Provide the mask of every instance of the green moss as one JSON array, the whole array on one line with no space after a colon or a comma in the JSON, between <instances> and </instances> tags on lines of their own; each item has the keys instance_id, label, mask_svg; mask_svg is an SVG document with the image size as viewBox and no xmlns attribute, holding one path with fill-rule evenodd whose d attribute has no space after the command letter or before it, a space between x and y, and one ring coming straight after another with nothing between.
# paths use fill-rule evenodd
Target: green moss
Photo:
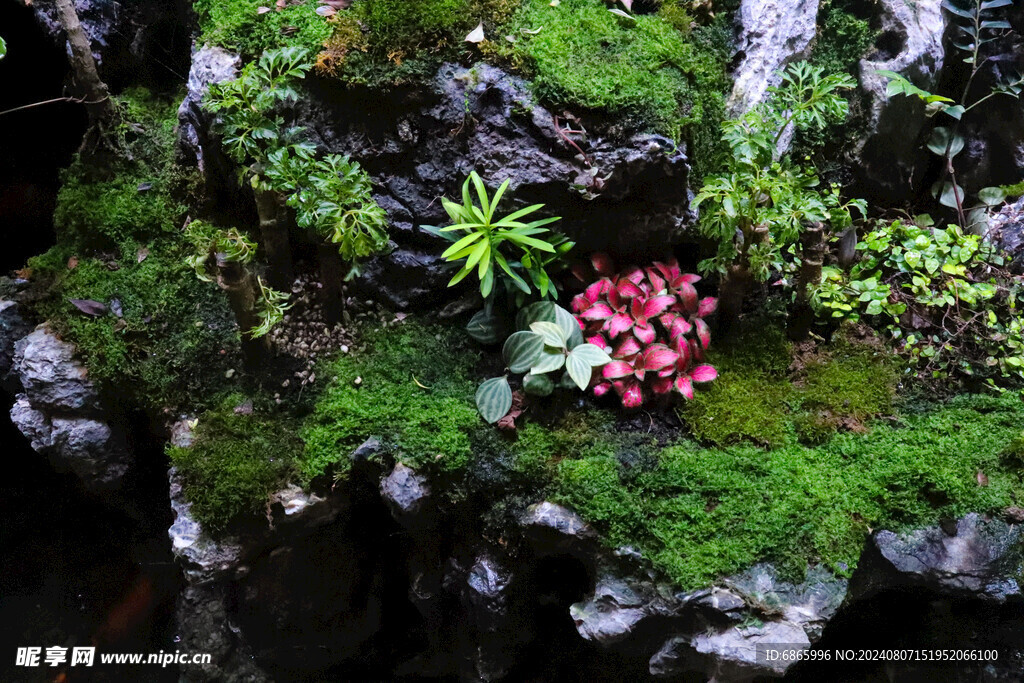
<instances>
[{"instance_id":1,"label":"green moss","mask_svg":"<svg viewBox=\"0 0 1024 683\"><path fill-rule=\"evenodd\" d=\"M52 322L58 333L77 345L90 374L114 395L153 411L190 404L201 405L211 396L210 387L224 381L224 373L236 364L238 339L224 298L215 286L199 282L185 263L187 252L177 233L185 211L173 192L188 173L173 164L175 109L173 101L153 97L144 90L131 90L117 99L123 120L120 143L131 158L116 159L104 168L92 168L77 159L65 173L56 211L58 243L50 252L28 261L35 290L35 314ZM68 299L95 300L109 307L106 314L95 317L80 312Z\"/></svg>"},{"instance_id":2,"label":"green moss","mask_svg":"<svg viewBox=\"0 0 1024 683\"><path fill-rule=\"evenodd\" d=\"M271 493L281 487L295 471L295 461L302 451L302 443L296 435L297 427L287 419L267 411L256 409L249 414L237 414L235 408L247 402L244 396L231 395L215 409L200 416L194 434L193 444L189 448L168 447L168 456L182 477L184 493L197 520L210 529L221 530L239 515L263 512Z\"/></svg>"},{"instance_id":3,"label":"green moss","mask_svg":"<svg viewBox=\"0 0 1024 683\"><path fill-rule=\"evenodd\" d=\"M64 245L28 262L34 281L46 283L46 297L37 303L38 315L51 321L61 336L76 344L91 376L112 392L156 413L167 407L201 406L210 398L210 388L227 382L224 373L238 365L238 336L224 297L215 286L198 281L184 261L187 250L164 241L143 246L127 242L120 254L107 258L80 257ZM98 318L81 313L68 299L95 300L107 306L109 311ZM69 259L77 259L76 268L68 269ZM140 248L147 256L139 262ZM120 307L120 317L110 309Z\"/></svg>"},{"instance_id":4,"label":"green moss","mask_svg":"<svg viewBox=\"0 0 1024 683\"><path fill-rule=\"evenodd\" d=\"M818 22L818 35L813 47L810 62L825 69L826 73L837 73L844 72L857 75L859 61L871 47L880 33L872 28L869 21L863 14L862 4L844 0L827 0L819 7Z\"/></svg>"},{"instance_id":5,"label":"green moss","mask_svg":"<svg viewBox=\"0 0 1024 683\"><path fill-rule=\"evenodd\" d=\"M1005 462L1006 445L1019 435L1019 421L1024 415L1024 407L1014 395L1000 398L964 397L929 412L909 417L900 426L876 425L868 435L842 434L817 449L791 445L767 452L753 447L705 449L687 443L663 449L657 467L630 476L615 456L595 455L558 462L554 495L604 532L609 546L633 545L683 588L693 588L764 560L774 561L796 576L811 562L820 562L843 574L854 567L865 536L872 528L900 528L934 523L943 516L957 516L972 510L989 511L1014 503L1024 491L1020 469ZM975 475L980 469L990 478L987 487L978 486Z\"/></svg>"},{"instance_id":6,"label":"green moss","mask_svg":"<svg viewBox=\"0 0 1024 683\"><path fill-rule=\"evenodd\" d=\"M476 382L472 375L479 357L467 348L463 335L445 328L430 328L409 323L372 333L368 340L372 348L367 353L341 358L318 369L318 376L332 378L303 427L302 435L306 443L303 470L306 480L329 471L345 472L350 452L371 436L380 437L392 447L395 458L414 467L453 471L464 467L472 457L470 434L482 424L473 404Z\"/></svg>"},{"instance_id":7,"label":"green moss","mask_svg":"<svg viewBox=\"0 0 1024 683\"><path fill-rule=\"evenodd\" d=\"M897 359L884 347L867 343L853 343L846 336L841 336L826 354L809 361L805 367L801 395L803 408L812 411L826 411L832 415L849 417L859 422L892 411L895 388L899 378Z\"/></svg>"},{"instance_id":8,"label":"green moss","mask_svg":"<svg viewBox=\"0 0 1024 683\"><path fill-rule=\"evenodd\" d=\"M712 32L699 30L700 39L690 39L658 15L637 15L634 20L625 20L610 13L601 0L565 0L555 7L544 0L526 0L505 31L516 37L514 52L519 54L532 79L537 96L545 102L602 112L622 120L625 125L668 133L680 139L683 127L710 122L713 131L722 117L724 93L727 87L723 55L712 49ZM718 140L716 131L710 139Z\"/></svg>"},{"instance_id":9,"label":"green moss","mask_svg":"<svg viewBox=\"0 0 1024 683\"><path fill-rule=\"evenodd\" d=\"M747 442L778 448L792 441L795 436L806 442L820 443L840 429L862 429L864 420L891 412L899 373L895 358L882 347L871 340L854 340L849 332L839 333L834 344L803 353L790 347L779 328L759 323L744 331L734 342L710 354L709 360L719 371L719 378L679 408L678 413L698 439L718 446Z\"/></svg>"},{"instance_id":10,"label":"green moss","mask_svg":"<svg viewBox=\"0 0 1024 683\"><path fill-rule=\"evenodd\" d=\"M315 54L331 34L333 30L327 20L316 13L319 4L314 2L294 4L290 3L278 10L273 2L262 0L196 0L191 4L198 17L201 34L200 41L238 51L245 57L256 57L266 50L288 46L303 46ZM259 7L270 7L271 11L260 13Z\"/></svg>"},{"instance_id":11,"label":"green moss","mask_svg":"<svg viewBox=\"0 0 1024 683\"><path fill-rule=\"evenodd\" d=\"M175 136L176 114L175 100L158 98L141 89L126 91L118 100L124 122L119 133L120 141L129 158L115 160L110 166L99 169L87 167L78 157L63 173L54 218L59 240L63 243L95 248L113 248L127 240L145 240L173 233L186 209L170 195L174 179L171 174Z\"/></svg>"},{"instance_id":12,"label":"green moss","mask_svg":"<svg viewBox=\"0 0 1024 683\"><path fill-rule=\"evenodd\" d=\"M336 15L331 22L334 30L318 63L318 71L338 77L345 82L381 89L432 78L442 61L463 61L477 56L476 47L463 39L482 21L490 32L507 19L520 0L362 0Z\"/></svg>"},{"instance_id":13,"label":"green moss","mask_svg":"<svg viewBox=\"0 0 1024 683\"><path fill-rule=\"evenodd\" d=\"M1013 185L1002 186L1001 188L1005 193L1008 198L1016 198L1024 195L1024 181Z\"/></svg>"}]
</instances>

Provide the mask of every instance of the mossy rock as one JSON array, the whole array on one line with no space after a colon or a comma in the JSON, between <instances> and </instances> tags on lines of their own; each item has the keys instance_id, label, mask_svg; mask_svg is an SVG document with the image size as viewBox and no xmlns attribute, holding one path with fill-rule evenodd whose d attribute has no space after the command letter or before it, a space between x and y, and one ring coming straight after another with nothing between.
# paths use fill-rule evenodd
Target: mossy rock
<instances>
[{"instance_id":1,"label":"mossy rock","mask_svg":"<svg viewBox=\"0 0 1024 683\"><path fill-rule=\"evenodd\" d=\"M297 473L297 461L302 452L302 443L297 434L298 425L286 415L277 414L266 405L253 408L253 401L235 393L225 398L218 407L198 417L191 447L170 446L167 455L182 477L184 493L197 520L209 529L215 531L223 530L242 515L259 514L265 510L269 496Z\"/></svg>"}]
</instances>

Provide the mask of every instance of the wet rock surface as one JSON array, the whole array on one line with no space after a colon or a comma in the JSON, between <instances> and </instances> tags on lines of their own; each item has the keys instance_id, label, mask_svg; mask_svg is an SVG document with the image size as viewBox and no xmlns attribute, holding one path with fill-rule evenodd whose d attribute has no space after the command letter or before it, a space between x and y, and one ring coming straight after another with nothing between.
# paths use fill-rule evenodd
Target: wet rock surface
<instances>
[{"instance_id":1,"label":"wet rock surface","mask_svg":"<svg viewBox=\"0 0 1024 683\"><path fill-rule=\"evenodd\" d=\"M1000 602L1021 600L1021 590L1016 577L1021 565L1019 526L994 519L986 519L976 514L970 514L955 522L903 534L881 531L873 536L862 556L858 575L863 578L851 583L851 600L859 600L879 590L902 586L928 589L944 595L967 596L976 599Z\"/></svg>"},{"instance_id":2,"label":"wet rock surface","mask_svg":"<svg viewBox=\"0 0 1024 683\"><path fill-rule=\"evenodd\" d=\"M422 225L444 225L447 219L439 197L458 196L463 179L475 169L492 188L509 178L507 211L536 203L546 204L545 212L563 217L555 227L568 233L586 251L602 249L634 254L658 254L675 243L689 220L687 189L688 165L685 152L664 136L641 134L622 141L584 130L579 122L537 105L525 82L493 66L479 64L470 68L447 64L423 87L388 94L358 90L338 91L336 84L308 79L309 96L299 103L298 123L309 129L323 151L349 155L360 162L373 177L377 201L388 211L394 248L390 254L368 261L353 286L400 309L427 303L443 290L451 274L438 257L446 243L421 229ZM196 107L205 83L232 75L232 55L203 47L194 53L188 96L179 113L182 124L181 147L186 156L204 161L210 192L232 192L222 181L233 174L224 172L209 133L209 119Z\"/></svg>"},{"instance_id":3,"label":"wet rock surface","mask_svg":"<svg viewBox=\"0 0 1024 683\"><path fill-rule=\"evenodd\" d=\"M47 325L41 325L15 344L12 371L21 387L10 413L12 421L29 440L34 450L49 457L58 468L71 471L78 475L86 487L98 491L106 491L119 487L134 460L125 443L123 434L113 426L103 411L97 390L87 375L86 369L75 356L75 347L57 337Z\"/></svg>"}]
</instances>

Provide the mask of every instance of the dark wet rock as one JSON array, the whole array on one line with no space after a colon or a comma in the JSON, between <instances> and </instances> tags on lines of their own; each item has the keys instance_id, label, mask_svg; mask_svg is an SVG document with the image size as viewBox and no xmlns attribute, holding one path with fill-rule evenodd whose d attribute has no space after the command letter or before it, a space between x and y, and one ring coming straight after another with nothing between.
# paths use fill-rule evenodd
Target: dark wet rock
<instances>
[{"instance_id":1,"label":"dark wet rock","mask_svg":"<svg viewBox=\"0 0 1024 683\"><path fill-rule=\"evenodd\" d=\"M473 676L482 681L501 681L508 673L514 663L519 637L526 627L513 619L510 591L514 576L506 561L495 553L487 551L478 556L467 572L462 591L462 602L468 618L467 623L470 633L465 638L474 645L468 649Z\"/></svg>"},{"instance_id":2,"label":"dark wet rock","mask_svg":"<svg viewBox=\"0 0 1024 683\"><path fill-rule=\"evenodd\" d=\"M920 184L927 167L928 153L920 140L931 121L925 117L923 103L916 98L899 95L891 97L886 95L887 79L876 72L882 69L899 73L921 88L931 91L936 89L945 59L942 39L945 25L940 0L927 0L911 3L900 0L881 0L881 36L874 54L860 63L860 84L870 100L867 125L869 133L853 152L855 170L869 188L892 201Z\"/></svg>"},{"instance_id":3,"label":"dark wet rock","mask_svg":"<svg viewBox=\"0 0 1024 683\"><path fill-rule=\"evenodd\" d=\"M383 448L379 438L371 437L358 447L350 454L350 458L353 462L358 463L364 462L373 458L382 452Z\"/></svg>"},{"instance_id":4,"label":"dark wet rock","mask_svg":"<svg viewBox=\"0 0 1024 683\"><path fill-rule=\"evenodd\" d=\"M427 509L427 501L430 497L430 486L425 476L421 475L411 468L402 463L397 463L391 473L382 479L380 485L381 495L391 510L396 520L406 525L418 525L424 521L424 513Z\"/></svg>"},{"instance_id":5,"label":"dark wet rock","mask_svg":"<svg viewBox=\"0 0 1024 683\"><path fill-rule=\"evenodd\" d=\"M625 578L606 571L598 579L592 595L586 600L571 606L570 614L582 638L604 645L616 643L633 636L643 621L650 618L667 617L676 615L682 604L671 596L662 597L651 583L631 578Z\"/></svg>"},{"instance_id":6,"label":"dark wet rock","mask_svg":"<svg viewBox=\"0 0 1024 683\"><path fill-rule=\"evenodd\" d=\"M581 253L601 248L632 254L659 254L673 246L688 220L687 175L689 170L685 153L669 139L655 135L637 135L625 140L602 137L596 130L584 135L564 133L582 126L536 104L526 82L492 66L482 64L469 68L449 64L441 66L435 78L413 89L387 93L340 89L335 85L310 79L310 94L299 103L299 123L306 126L324 151L350 155L364 166L374 179L377 201L388 211L395 248L390 254L370 260L350 287L400 308L439 304L437 296L452 275L438 258L447 243L422 230L421 226L445 225L448 220L439 197L458 197L464 178L475 169L493 190L506 178L511 182L503 207L509 211L534 203L546 204L544 215L561 215L562 221L555 226L577 240Z\"/></svg>"},{"instance_id":7,"label":"dark wet rock","mask_svg":"<svg viewBox=\"0 0 1024 683\"><path fill-rule=\"evenodd\" d=\"M142 83L178 82L187 68L187 56L190 39L188 28L192 24L191 4L182 0L73 0L79 20L90 41L102 78L115 87L121 82ZM38 23L57 45L62 45L71 54L59 16L59 10L54 0L33 0L25 3L32 6Z\"/></svg>"},{"instance_id":8,"label":"dark wet rock","mask_svg":"<svg viewBox=\"0 0 1024 683\"><path fill-rule=\"evenodd\" d=\"M959 596L986 601L1002 602L1021 599L1021 590L1016 578L1021 564L1019 548L1020 528L996 519L988 519L972 513L944 529L938 526L903 534L881 531L874 535L866 547L850 588L850 601L862 600L880 591L901 587L923 588L944 595Z\"/></svg>"},{"instance_id":9,"label":"dark wet rock","mask_svg":"<svg viewBox=\"0 0 1024 683\"><path fill-rule=\"evenodd\" d=\"M98 64L104 64L104 56L113 42L117 40L115 32L123 19L124 10L121 3L114 0L74 0L74 5L83 29L92 44L94 58ZM66 41L60 18L60 12L54 0L34 0L31 4L35 11L37 20L51 38L57 41Z\"/></svg>"},{"instance_id":10,"label":"dark wet rock","mask_svg":"<svg viewBox=\"0 0 1024 683\"><path fill-rule=\"evenodd\" d=\"M1010 255L1010 268L1017 274L1024 272L1024 196L1004 206L989 218L989 233L996 244Z\"/></svg>"},{"instance_id":11,"label":"dark wet rock","mask_svg":"<svg viewBox=\"0 0 1024 683\"><path fill-rule=\"evenodd\" d=\"M212 118L201 106L209 85L236 78L241 61L239 55L218 47L202 46L193 50L191 67L188 74L186 95L178 110L178 156L183 163L196 165L203 175L207 196L212 199L218 198L228 202L241 195L232 164L221 149L218 138L211 132Z\"/></svg>"},{"instance_id":12,"label":"dark wet rock","mask_svg":"<svg viewBox=\"0 0 1024 683\"><path fill-rule=\"evenodd\" d=\"M58 468L74 472L88 489L100 492L110 491L120 485L135 459L125 446L124 436L104 414L96 387L88 378L86 369L76 357L74 345L59 339L47 325L42 325L16 342L11 371L22 388L10 412L11 420L27 438L35 451L48 457Z\"/></svg>"},{"instance_id":13,"label":"dark wet rock","mask_svg":"<svg viewBox=\"0 0 1024 683\"><path fill-rule=\"evenodd\" d=\"M32 332L33 326L22 318L20 305L15 301L0 299L0 387L14 393L20 385L14 371L15 349L15 343Z\"/></svg>"},{"instance_id":14,"label":"dark wet rock","mask_svg":"<svg viewBox=\"0 0 1024 683\"><path fill-rule=\"evenodd\" d=\"M526 537L540 554L548 554L566 552L589 559L596 549L597 536L593 529L588 525L574 512L554 503L546 501L529 506L519 520L524 529Z\"/></svg>"}]
</instances>

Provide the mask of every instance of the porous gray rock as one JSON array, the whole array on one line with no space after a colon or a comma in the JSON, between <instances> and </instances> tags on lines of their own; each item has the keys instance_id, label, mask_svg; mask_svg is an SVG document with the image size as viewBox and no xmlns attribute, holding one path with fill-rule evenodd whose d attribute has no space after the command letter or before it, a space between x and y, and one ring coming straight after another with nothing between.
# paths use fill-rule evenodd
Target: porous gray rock
<instances>
[{"instance_id":1,"label":"porous gray rock","mask_svg":"<svg viewBox=\"0 0 1024 683\"><path fill-rule=\"evenodd\" d=\"M12 421L29 440L33 449L50 458L56 467L74 472L86 488L99 492L106 492L118 487L134 461L126 447L123 435L104 416L98 391L87 375L86 369L75 356L75 346L58 338L45 323L16 342L11 371L22 388L10 412Z\"/></svg>"},{"instance_id":2,"label":"porous gray rock","mask_svg":"<svg viewBox=\"0 0 1024 683\"><path fill-rule=\"evenodd\" d=\"M388 475L381 480L380 485L381 496L388 505L395 519L406 525L418 525L423 522L427 508L426 502L430 496L430 486L425 476L421 475L403 463L398 463Z\"/></svg>"},{"instance_id":3,"label":"porous gray rock","mask_svg":"<svg viewBox=\"0 0 1024 683\"><path fill-rule=\"evenodd\" d=\"M14 364L21 384L28 399L36 409L55 412L94 414L100 410L99 397L94 385L87 377L87 370L75 356L76 350L73 344L61 340L48 325L41 325L15 344Z\"/></svg>"},{"instance_id":4,"label":"porous gray rock","mask_svg":"<svg viewBox=\"0 0 1024 683\"><path fill-rule=\"evenodd\" d=\"M482 681L497 681L505 678L515 661L516 647L525 626L512 619L510 590L514 579L513 572L504 559L490 551L484 551L476 559L467 572L462 592L462 603L468 617L467 625L471 633L466 634L468 642L474 643L473 647L468 648L474 677Z\"/></svg>"},{"instance_id":5,"label":"porous gray rock","mask_svg":"<svg viewBox=\"0 0 1024 683\"><path fill-rule=\"evenodd\" d=\"M876 532L866 547L850 589L850 601L862 600L880 591L910 586L927 589L941 595L970 598L1000 603L1021 598L1021 589L1017 580L1022 562L1019 551L1020 527L972 513L951 524L926 528L902 534L886 531Z\"/></svg>"},{"instance_id":6,"label":"porous gray rock","mask_svg":"<svg viewBox=\"0 0 1024 683\"><path fill-rule=\"evenodd\" d=\"M195 162L206 177L208 183L213 181L210 172L227 170L228 164L222 153L211 144L210 126L213 120L202 108L202 102L210 84L231 80L237 76L241 60L239 55L218 47L204 45L193 50L191 64L186 85L186 95L178 109L179 133L179 150ZM207 169L207 159L212 156L213 168Z\"/></svg>"},{"instance_id":7,"label":"porous gray rock","mask_svg":"<svg viewBox=\"0 0 1024 683\"><path fill-rule=\"evenodd\" d=\"M299 120L324 150L349 155L360 162L374 179L375 198L388 213L394 249L387 255L368 260L349 289L384 300L394 307L437 306L437 291L443 291L452 273L439 257L447 243L421 228L447 224L440 196L458 197L462 181L475 169L493 190L507 178L510 184L501 206L507 212L531 204L546 204L541 215L558 215L563 219L553 226L578 242L578 251L610 250L638 256L660 254L674 245L689 219L687 189L688 164L685 151L666 138L657 135L603 136L595 129L583 134L583 123L538 105L526 82L486 63L468 67L445 63L432 80L390 93L368 92L355 88L342 93L315 85L298 104Z\"/></svg>"},{"instance_id":8,"label":"porous gray rock","mask_svg":"<svg viewBox=\"0 0 1024 683\"><path fill-rule=\"evenodd\" d=\"M562 552L567 552L588 560L592 559L596 546L597 536L593 529L580 517L574 512L560 505L547 501L529 505L520 517L519 522L524 528L526 538L541 555Z\"/></svg>"},{"instance_id":9,"label":"porous gray rock","mask_svg":"<svg viewBox=\"0 0 1024 683\"><path fill-rule=\"evenodd\" d=\"M1020 274L1024 271L1024 196L1014 202L1008 203L1002 207L989 218L989 237L1010 256L1010 266L1013 272Z\"/></svg>"},{"instance_id":10,"label":"porous gray rock","mask_svg":"<svg viewBox=\"0 0 1024 683\"><path fill-rule=\"evenodd\" d=\"M71 471L78 476L86 487L93 490L104 491L118 487L134 460L122 446L107 423L86 417L65 417L36 410L25 395L20 394L9 412L12 421L22 434L28 439L34 451L51 457L58 469Z\"/></svg>"},{"instance_id":11,"label":"porous gray rock","mask_svg":"<svg viewBox=\"0 0 1024 683\"><path fill-rule=\"evenodd\" d=\"M33 327L21 316L21 307L16 301L0 299L0 386L14 394L20 386L14 370L15 348L15 343L32 332Z\"/></svg>"},{"instance_id":12,"label":"porous gray rock","mask_svg":"<svg viewBox=\"0 0 1024 683\"><path fill-rule=\"evenodd\" d=\"M924 129L931 124L924 112L924 105L918 98L887 94L888 79L877 71L884 70L898 73L925 90L934 91L945 62L943 43L945 23L941 8L941 0L880 0L882 35L877 42L881 47L860 63L860 83L869 100L866 124L869 132L851 152L854 170L871 190L890 200L905 195L910 188L918 186L924 175L929 158L921 139Z\"/></svg>"},{"instance_id":13,"label":"porous gray rock","mask_svg":"<svg viewBox=\"0 0 1024 683\"><path fill-rule=\"evenodd\" d=\"M744 112L764 100L768 87L779 84L777 73L789 64L806 58L816 33L816 24L819 7L819 0L742 0L739 10L740 33L738 39L738 54L743 56L734 73L734 86L726 106L733 117Z\"/></svg>"}]
</instances>

